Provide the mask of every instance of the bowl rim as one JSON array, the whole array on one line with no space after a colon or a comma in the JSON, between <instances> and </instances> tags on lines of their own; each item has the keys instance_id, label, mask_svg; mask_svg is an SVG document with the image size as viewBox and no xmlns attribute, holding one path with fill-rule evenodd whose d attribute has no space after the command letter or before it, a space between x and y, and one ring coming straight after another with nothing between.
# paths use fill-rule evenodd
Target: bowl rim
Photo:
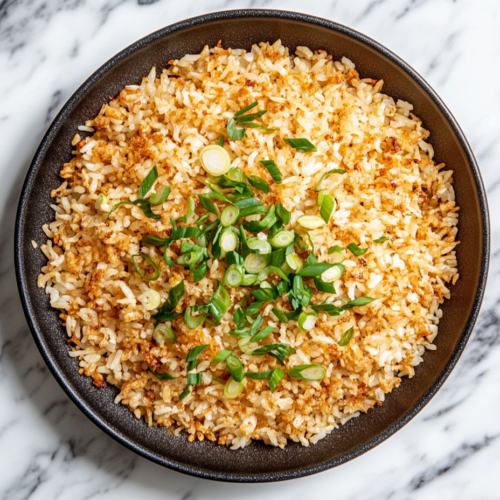
<instances>
[{"instance_id":1,"label":"bowl rim","mask_svg":"<svg viewBox=\"0 0 500 500\"><path fill-rule=\"evenodd\" d=\"M14 248L16 279L25 316L36 344L46 364L59 384L74 403L93 423L118 442L146 459L179 472L206 479L227 482L254 483L280 481L303 477L321 472L352 460L378 445L394 434L416 416L438 391L450 374L465 348L478 316L485 291L490 257L490 225L487 198L480 171L472 150L456 119L435 91L415 69L386 47L373 39L351 28L331 20L299 12L274 9L236 9L212 12L180 21L160 29L138 40L113 56L84 81L63 106L47 130L34 156L27 173L20 197L16 219ZM366 444L358 447L339 458L327 460L319 464L275 473L239 473L211 471L193 464L185 464L155 454L144 447L131 441L98 415L84 402L66 379L65 371L60 369L41 332L32 318L34 308L31 301L21 245L26 222L27 196L32 190L37 172L55 136L70 113L90 88L105 74L135 52L170 34L214 21L245 18L273 18L304 22L338 32L354 39L381 54L409 75L429 96L449 123L462 148L473 177L480 208L483 235L482 244L482 258L477 291L469 318L450 360L429 389L407 413Z\"/></svg>"}]
</instances>

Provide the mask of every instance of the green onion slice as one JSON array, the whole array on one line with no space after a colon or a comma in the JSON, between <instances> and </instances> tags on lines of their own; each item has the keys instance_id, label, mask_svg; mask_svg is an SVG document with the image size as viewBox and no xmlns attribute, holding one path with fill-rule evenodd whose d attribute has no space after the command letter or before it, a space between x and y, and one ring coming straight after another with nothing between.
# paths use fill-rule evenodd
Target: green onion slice
<instances>
[{"instance_id":1,"label":"green onion slice","mask_svg":"<svg viewBox=\"0 0 500 500\"><path fill-rule=\"evenodd\" d=\"M220 135L218 141L218 145L221 147L225 146L224 145L224 139L223 135Z\"/></svg>"},{"instance_id":2,"label":"green onion slice","mask_svg":"<svg viewBox=\"0 0 500 500\"><path fill-rule=\"evenodd\" d=\"M159 292L153 289L149 288L143 292L138 296L138 300L142 303L145 309L149 311L157 309L161 301L161 297Z\"/></svg>"},{"instance_id":3,"label":"green onion slice","mask_svg":"<svg viewBox=\"0 0 500 500\"><path fill-rule=\"evenodd\" d=\"M282 230L274 235L273 237L269 239L269 243L274 247L278 248L282 248L287 247L294 242L294 235L293 231Z\"/></svg>"},{"instance_id":4,"label":"green onion slice","mask_svg":"<svg viewBox=\"0 0 500 500\"><path fill-rule=\"evenodd\" d=\"M301 226L306 228L309 229L316 229L324 225L326 223L325 222L321 217L317 216L310 215L308 216L304 216L300 217L297 221Z\"/></svg>"},{"instance_id":5,"label":"green onion slice","mask_svg":"<svg viewBox=\"0 0 500 500\"><path fill-rule=\"evenodd\" d=\"M340 263L344 260L342 248L340 246L336 245L331 247L328 250L328 254L332 256L331 260L335 263Z\"/></svg>"},{"instance_id":6,"label":"green onion slice","mask_svg":"<svg viewBox=\"0 0 500 500\"><path fill-rule=\"evenodd\" d=\"M256 101L238 111L233 115L236 117L238 117L250 110L257 106L258 105L258 101Z\"/></svg>"},{"instance_id":7,"label":"green onion slice","mask_svg":"<svg viewBox=\"0 0 500 500\"><path fill-rule=\"evenodd\" d=\"M231 180L235 182L244 182L245 180L245 174L237 167L231 167L227 174L227 177Z\"/></svg>"},{"instance_id":8,"label":"green onion slice","mask_svg":"<svg viewBox=\"0 0 500 500\"><path fill-rule=\"evenodd\" d=\"M244 337L239 339L238 344L239 347L243 353L250 355L252 355L253 351L258 348L258 343L251 343L250 341L251 337Z\"/></svg>"},{"instance_id":9,"label":"green onion slice","mask_svg":"<svg viewBox=\"0 0 500 500\"><path fill-rule=\"evenodd\" d=\"M284 225L286 225L290 223L291 217L291 212L284 208L282 204L277 204L276 207L276 215L282 220Z\"/></svg>"},{"instance_id":10,"label":"green onion slice","mask_svg":"<svg viewBox=\"0 0 500 500\"><path fill-rule=\"evenodd\" d=\"M266 370L268 371L258 372L245 372L245 377L247 377L256 380L261 380L269 378L273 373L274 370Z\"/></svg>"},{"instance_id":11,"label":"green onion slice","mask_svg":"<svg viewBox=\"0 0 500 500\"><path fill-rule=\"evenodd\" d=\"M210 364L210 366L217 364L226 360L233 352L232 350L221 350L212 361Z\"/></svg>"},{"instance_id":12,"label":"green onion slice","mask_svg":"<svg viewBox=\"0 0 500 500\"><path fill-rule=\"evenodd\" d=\"M252 221L244 225L244 228L250 232L257 233L270 228L276 223L277 219L276 214L276 210L275 206L271 206L263 219L259 221Z\"/></svg>"},{"instance_id":13,"label":"green onion slice","mask_svg":"<svg viewBox=\"0 0 500 500\"><path fill-rule=\"evenodd\" d=\"M179 395L179 401L184 399L191 394L192 388L189 384L184 391Z\"/></svg>"},{"instance_id":14,"label":"green onion slice","mask_svg":"<svg viewBox=\"0 0 500 500\"><path fill-rule=\"evenodd\" d=\"M203 257L203 253L201 252L190 252L180 256L177 260L177 265L185 266L189 266L197 263L201 261Z\"/></svg>"},{"instance_id":15,"label":"green onion slice","mask_svg":"<svg viewBox=\"0 0 500 500\"><path fill-rule=\"evenodd\" d=\"M255 250L260 254L270 254L272 251L271 245L268 241L264 240L260 240L257 236L253 238L249 238L247 241L247 245L250 250Z\"/></svg>"},{"instance_id":16,"label":"green onion slice","mask_svg":"<svg viewBox=\"0 0 500 500\"><path fill-rule=\"evenodd\" d=\"M254 274L245 274L242 281L241 286L251 286L257 283L258 281L258 275Z\"/></svg>"},{"instance_id":17,"label":"green onion slice","mask_svg":"<svg viewBox=\"0 0 500 500\"><path fill-rule=\"evenodd\" d=\"M266 268L269 261L269 254L259 254L251 253L245 258L244 265L245 270L250 274L257 274Z\"/></svg>"},{"instance_id":18,"label":"green onion slice","mask_svg":"<svg viewBox=\"0 0 500 500\"><path fill-rule=\"evenodd\" d=\"M254 342L257 343L261 341L265 338L277 328L275 327L269 326L265 326L261 331L257 333L252 337L250 338L250 342Z\"/></svg>"},{"instance_id":19,"label":"green onion slice","mask_svg":"<svg viewBox=\"0 0 500 500\"><path fill-rule=\"evenodd\" d=\"M285 377L285 374L283 370L279 367L278 367L274 369L269 381L269 386L272 393L274 393L281 380Z\"/></svg>"},{"instance_id":20,"label":"green onion slice","mask_svg":"<svg viewBox=\"0 0 500 500\"><path fill-rule=\"evenodd\" d=\"M148 371L153 375L160 380L173 380L177 377L175 377L167 373L157 373L152 370L149 368L148 367Z\"/></svg>"},{"instance_id":21,"label":"green onion slice","mask_svg":"<svg viewBox=\"0 0 500 500\"><path fill-rule=\"evenodd\" d=\"M227 136L231 139L234 140L242 140L246 135L245 129L243 128L237 127L234 118L230 118L227 124L226 131Z\"/></svg>"},{"instance_id":22,"label":"green onion slice","mask_svg":"<svg viewBox=\"0 0 500 500\"><path fill-rule=\"evenodd\" d=\"M288 374L291 378L303 380L308 381L320 381L324 379L326 375L326 369L324 366L316 364L303 364L294 367L288 370Z\"/></svg>"},{"instance_id":23,"label":"green onion slice","mask_svg":"<svg viewBox=\"0 0 500 500\"><path fill-rule=\"evenodd\" d=\"M227 227L231 226L236 222L240 214L240 210L237 206L231 205L228 206L222 211L220 219L222 226Z\"/></svg>"},{"instance_id":24,"label":"green onion slice","mask_svg":"<svg viewBox=\"0 0 500 500\"><path fill-rule=\"evenodd\" d=\"M327 283L331 283L338 280L342 277L345 272L345 266L340 263L335 263L328 269L324 271L321 275L321 280Z\"/></svg>"},{"instance_id":25,"label":"green onion slice","mask_svg":"<svg viewBox=\"0 0 500 500\"><path fill-rule=\"evenodd\" d=\"M226 358L226 365L233 379L237 382L241 382L244 377L244 371L242 362L233 353Z\"/></svg>"},{"instance_id":26,"label":"green onion slice","mask_svg":"<svg viewBox=\"0 0 500 500\"><path fill-rule=\"evenodd\" d=\"M248 178L248 182L255 188L265 193L269 193L269 185L261 178L255 175L250 175Z\"/></svg>"},{"instance_id":27,"label":"green onion slice","mask_svg":"<svg viewBox=\"0 0 500 500\"><path fill-rule=\"evenodd\" d=\"M206 345L201 345L194 348L189 351L186 357L186 363L188 363L187 370L188 372L193 370L197 367L198 361L198 356L206 349L211 346L208 344L204 344Z\"/></svg>"},{"instance_id":28,"label":"green onion slice","mask_svg":"<svg viewBox=\"0 0 500 500\"><path fill-rule=\"evenodd\" d=\"M132 263L136 271L142 279L145 279L149 281L156 281L160 276L160 271L156 263L152 260L150 256L142 253L140 254L135 254L131 256ZM146 276L142 273L137 264L135 260L138 257L143 257L147 261L148 261L155 271L155 274L152 276Z\"/></svg>"},{"instance_id":29,"label":"green onion slice","mask_svg":"<svg viewBox=\"0 0 500 500\"><path fill-rule=\"evenodd\" d=\"M220 281L218 281L218 285L216 290L212 296L210 300L209 307L209 311L213 318L219 323L224 315L227 311L231 305L231 300L229 294Z\"/></svg>"},{"instance_id":30,"label":"green onion slice","mask_svg":"<svg viewBox=\"0 0 500 500\"><path fill-rule=\"evenodd\" d=\"M197 314L193 311L191 307L187 307L184 314L184 321L186 325L190 329L195 329L199 327L205 321L206 317L206 313L202 312Z\"/></svg>"},{"instance_id":31,"label":"green onion slice","mask_svg":"<svg viewBox=\"0 0 500 500\"><path fill-rule=\"evenodd\" d=\"M384 236L375 240L372 240L376 243L382 243L389 240L391 238L387 237Z\"/></svg>"},{"instance_id":32,"label":"green onion slice","mask_svg":"<svg viewBox=\"0 0 500 500\"><path fill-rule=\"evenodd\" d=\"M151 195L150 200L151 205L156 206L161 204L167 199L169 194L171 190L170 186L164 185L159 188L157 192Z\"/></svg>"},{"instance_id":33,"label":"green onion slice","mask_svg":"<svg viewBox=\"0 0 500 500\"><path fill-rule=\"evenodd\" d=\"M236 397L240 395L244 390L246 386L247 382L245 378L240 382L236 382L231 376L228 380L224 388L224 397L231 399Z\"/></svg>"},{"instance_id":34,"label":"green onion slice","mask_svg":"<svg viewBox=\"0 0 500 500\"><path fill-rule=\"evenodd\" d=\"M332 169L323 174L318 182L315 187L315 191L317 192L321 191L323 182L329 175L336 174L345 174L347 170L341 169Z\"/></svg>"},{"instance_id":35,"label":"green onion slice","mask_svg":"<svg viewBox=\"0 0 500 500\"><path fill-rule=\"evenodd\" d=\"M301 258L297 255L293 253L286 256L286 264L290 267L291 271L295 273L300 271L303 267L303 262Z\"/></svg>"},{"instance_id":36,"label":"green onion slice","mask_svg":"<svg viewBox=\"0 0 500 500\"><path fill-rule=\"evenodd\" d=\"M224 278L224 282L227 286L231 288L235 288L241 285L243 281L243 274L238 265L231 265L226 271Z\"/></svg>"},{"instance_id":37,"label":"green onion slice","mask_svg":"<svg viewBox=\"0 0 500 500\"><path fill-rule=\"evenodd\" d=\"M233 231L229 230L223 230L220 239L220 245L222 249L226 252L230 252L236 250L238 246L239 237Z\"/></svg>"},{"instance_id":38,"label":"green onion slice","mask_svg":"<svg viewBox=\"0 0 500 500\"><path fill-rule=\"evenodd\" d=\"M229 171L231 162L229 154L224 148L218 145L211 145L203 147L199 154L199 161L207 173L214 176L220 176L225 174Z\"/></svg>"},{"instance_id":39,"label":"green onion slice","mask_svg":"<svg viewBox=\"0 0 500 500\"><path fill-rule=\"evenodd\" d=\"M260 281L265 281L270 274L275 274L282 278L284 281L289 282L288 278L283 270L277 267L273 266L268 266L262 270L259 274L258 276Z\"/></svg>"},{"instance_id":40,"label":"green onion slice","mask_svg":"<svg viewBox=\"0 0 500 500\"><path fill-rule=\"evenodd\" d=\"M279 363L283 365L286 357L294 353L295 349L289 345L280 343L264 346L253 351L252 355L258 356L267 354L277 359Z\"/></svg>"},{"instance_id":41,"label":"green onion slice","mask_svg":"<svg viewBox=\"0 0 500 500\"><path fill-rule=\"evenodd\" d=\"M153 333L153 337L156 342L160 345L168 344L169 345L175 344L177 342L177 338L175 333L172 328L164 324L159 324L155 329Z\"/></svg>"},{"instance_id":42,"label":"green onion slice","mask_svg":"<svg viewBox=\"0 0 500 500\"><path fill-rule=\"evenodd\" d=\"M323 263L315 263L305 267L296 273L298 276L309 277L313 277L322 275L325 271L333 267L335 264Z\"/></svg>"},{"instance_id":43,"label":"green onion slice","mask_svg":"<svg viewBox=\"0 0 500 500\"><path fill-rule=\"evenodd\" d=\"M263 160L259 162L269 171L269 172L276 184L281 184L282 182L282 176L280 171L276 164L273 160Z\"/></svg>"},{"instance_id":44,"label":"green onion slice","mask_svg":"<svg viewBox=\"0 0 500 500\"><path fill-rule=\"evenodd\" d=\"M298 325L301 330L307 332L314 328L316 324L317 318L316 314L311 314L304 312L302 312L299 317L298 320Z\"/></svg>"},{"instance_id":45,"label":"green onion slice","mask_svg":"<svg viewBox=\"0 0 500 500\"><path fill-rule=\"evenodd\" d=\"M347 346L353 337L354 333L354 329L352 326L350 329L345 332L344 333L338 343L339 346Z\"/></svg>"},{"instance_id":46,"label":"green onion slice","mask_svg":"<svg viewBox=\"0 0 500 500\"><path fill-rule=\"evenodd\" d=\"M368 250L368 248L364 249L361 248L354 243L350 243L347 247L353 255L358 256L364 255Z\"/></svg>"},{"instance_id":47,"label":"green onion slice","mask_svg":"<svg viewBox=\"0 0 500 500\"><path fill-rule=\"evenodd\" d=\"M158 176L157 166L154 166L144 179L140 187L138 197L140 199L144 199L147 194L153 186Z\"/></svg>"},{"instance_id":48,"label":"green onion slice","mask_svg":"<svg viewBox=\"0 0 500 500\"><path fill-rule=\"evenodd\" d=\"M328 223L332 214L335 209L336 203L335 199L329 194L323 194L322 202L320 210L320 214L325 223Z\"/></svg>"},{"instance_id":49,"label":"green onion slice","mask_svg":"<svg viewBox=\"0 0 500 500\"><path fill-rule=\"evenodd\" d=\"M316 152L317 148L306 138L285 138L284 141L289 144L293 148L299 150L305 153Z\"/></svg>"},{"instance_id":50,"label":"green onion slice","mask_svg":"<svg viewBox=\"0 0 500 500\"><path fill-rule=\"evenodd\" d=\"M195 201L193 197L189 196L187 200L188 207L188 211L186 215L182 217L183 222L187 224L188 219L195 213ZM199 224L199 221L196 223Z\"/></svg>"}]
</instances>

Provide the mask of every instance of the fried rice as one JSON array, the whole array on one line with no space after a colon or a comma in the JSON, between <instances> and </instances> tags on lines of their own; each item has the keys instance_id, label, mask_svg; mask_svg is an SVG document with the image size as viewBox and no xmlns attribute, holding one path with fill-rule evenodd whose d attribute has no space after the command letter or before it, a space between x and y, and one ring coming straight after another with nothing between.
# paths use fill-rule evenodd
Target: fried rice
<instances>
[{"instance_id":1,"label":"fried rice","mask_svg":"<svg viewBox=\"0 0 500 500\"><path fill-rule=\"evenodd\" d=\"M403 376L413 377L427 350L433 350L442 311L440 307L458 278L455 250L458 218L451 171L433 161L434 151L410 103L382 94L383 81L360 77L350 59L335 60L325 52L298 46L294 55L279 42L254 45L250 51L207 47L198 55L187 55L159 73L154 67L140 85L127 86L75 135L73 157L61 170L62 185L52 192L55 220L43 228L49 240L40 246L48 260L37 281L50 297L50 305L60 311L72 357L79 360L80 374L91 377L97 387L116 386L119 391L114 402L123 404L150 426L161 425L176 435L186 430L189 441L209 439L238 450L255 439L283 448L289 439L309 447L352 418L383 404L385 395L400 385ZM275 369L280 363L273 357L242 353L234 334L233 307L248 291L242 288L229 289L232 305L219 324L211 321L189 330L181 315L170 323L178 342L164 346L155 341L152 314L138 299L144 291L154 288L165 302L172 287L184 280L185 294L175 310L208 303L228 265L223 259L209 258L207 276L195 283L188 269L166 264L158 247L140 243L145 234L166 238L172 233L172 222L188 213L187 197L209 192L198 156L203 147L217 142L222 134L233 167L266 180L271 192L255 194L266 205L280 203L292 213L290 227L301 229L296 222L302 215L317 214L315 186L322 174L332 169L346 169L347 174L327 176L323 184L338 204L328 224L309 231L318 261L331 262L330 247L337 245L344 249L345 275L335 283L336 295L315 291L314 302L352 300L365 295L376 300L333 317L320 311L314 328L303 332L295 321L281 323L272 310L276 304L266 302L260 310L264 324L277 327L263 343L285 343L295 348L282 369L313 363L326 368L326 377L320 381L306 381L285 376L273 393L267 380L248 379L242 394L232 399L224 397L224 385L215 381L211 373L224 383L229 375L224 364L209 365L220 350L233 350L248 373ZM159 220L149 219L137 205L122 205L106 219L109 209L121 200L135 201L142 181L155 165L159 171L157 183L172 187L168 199L156 209ZM244 140L232 140L225 135L228 121L240 109L256 101L267 112L258 122L272 131L247 127ZM210 346L200 354L197 370L203 378L182 401L178 398L187 386L187 352L203 343ZM142 279L131 264L131 255L143 253L159 265L160 277L155 282ZM318 152L304 153L285 144L285 137L305 137L316 146ZM278 185L259 161L273 158L284 180ZM364 255L354 256L346 248L351 241L368 250ZM180 241L174 241L166 253L173 261L180 255ZM339 339L353 326L354 335L348 345L339 346ZM169 372L173 380L159 380L152 372ZM197 201L196 216L208 214L215 220ZM102 193L109 201L101 206L95 202Z\"/></svg>"}]
</instances>

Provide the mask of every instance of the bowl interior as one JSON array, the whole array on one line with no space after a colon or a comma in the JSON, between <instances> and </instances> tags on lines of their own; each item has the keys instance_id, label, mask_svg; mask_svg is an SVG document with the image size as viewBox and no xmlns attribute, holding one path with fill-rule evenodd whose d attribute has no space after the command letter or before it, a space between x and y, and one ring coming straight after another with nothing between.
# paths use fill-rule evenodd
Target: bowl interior
<instances>
[{"instance_id":1,"label":"bowl interior","mask_svg":"<svg viewBox=\"0 0 500 500\"><path fill-rule=\"evenodd\" d=\"M19 284L26 313L39 348L61 385L88 416L119 441L152 460L180 471L214 479L238 481L264 481L288 479L314 473L350 460L384 440L416 414L432 396L448 375L464 347L478 312L486 275L488 256L488 222L484 192L477 168L465 139L439 100L420 78L388 51L361 35L333 23L304 15L269 11L241 11L214 14L183 22L153 34L125 50L96 72L76 93L55 120L36 155L28 176L20 203L17 231L16 253ZM460 211L458 259L460 278L453 290L453 299L444 305L444 314L436 342L437 350L427 352L413 379L407 379L388 396L383 406L349 422L315 445L306 448L291 442L284 451L257 443L235 452L207 441L187 444L185 434L174 438L164 428L149 428L124 407L113 404L116 388L96 389L88 378L78 374L77 361L67 355L68 348L57 311L50 308L48 296L35 283L45 260L43 253L32 250L31 239L41 243L47 239L41 226L53 220L53 212L49 207L51 190L60 185L59 170L71 157L71 140L80 125L97 114L103 104L128 84L138 84L154 65L159 71L166 66L168 60L200 52L205 44L213 47L221 39L224 47L249 49L254 42L279 40L293 51L298 44L325 50L336 58L347 56L354 62L361 76L384 80L384 93L411 102L426 128L430 130L437 161L446 163L454 172L456 195Z\"/></svg>"}]
</instances>

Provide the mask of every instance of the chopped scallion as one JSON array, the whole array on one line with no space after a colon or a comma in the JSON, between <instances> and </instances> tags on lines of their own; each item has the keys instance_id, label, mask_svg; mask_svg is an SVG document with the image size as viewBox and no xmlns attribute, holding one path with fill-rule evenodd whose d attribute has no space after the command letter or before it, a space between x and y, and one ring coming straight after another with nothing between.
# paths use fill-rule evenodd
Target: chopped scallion
<instances>
[{"instance_id":1,"label":"chopped scallion","mask_svg":"<svg viewBox=\"0 0 500 500\"><path fill-rule=\"evenodd\" d=\"M262 270L266 268L269 261L269 254L259 254L251 253L245 258L244 265L245 270L250 274L259 274Z\"/></svg>"},{"instance_id":2,"label":"chopped scallion","mask_svg":"<svg viewBox=\"0 0 500 500\"><path fill-rule=\"evenodd\" d=\"M315 191L318 192L322 190L322 184L325 178L333 174L345 174L347 170L341 169L332 169L323 174L318 182L315 187Z\"/></svg>"},{"instance_id":3,"label":"chopped scallion","mask_svg":"<svg viewBox=\"0 0 500 500\"><path fill-rule=\"evenodd\" d=\"M231 162L229 154L224 148L218 145L210 145L204 147L199 154L199 159L202 166L209 174L216 176L220 176L225 174L229 171Z\"/></svg>"},{"instance_id":4,"label":"chopped scallion","mask_svg":"<svg viewBox=\"0 0 500 500\"><path fill-rule=\"evenodd\" d=\"M150 256L142 253L140 254L135 254L131 256L132 263L136 271L140 277L149 281L156 281L160 276L160 271L156 263L152 260ZM152 276L145 276L141 271L138 266L135 259L138 257L141 257L148 261L155 270L155 274Z\"/></svg>"},{"instance_id":5,"label":"chopped scallion","mask_svg":"<svg viewBox=\"0 0 500 500\"><path fill-rule=\"evenodd\" d=\"M299 317L298 320L298 325L301 330L307 332L314 328L316 324L317 318L316 314L312 314L304 312L302 312Z\"/></svg>"},{"instance_id":6,"label":"chopped scallion","mask_svg":"<svg viewBox=\"0 0 500 500\"><path fill-rule=\"evenodd\" d=\"M354 329L352 326L350 329L345 332L344 333L338 343L339 346L347 346L351 340L354 334Z\"/></svg>"},{"instance_id":7,"label":"chopped scallion","mask_svg":"<svg viewBox=\"0 0 500 500\"><path fill-rule=\"evenodd\" d=\"M301 226L306 228L309 229L316 229L324 225L325 221L320 217L311 215L312 216L304 216L300 217L297 221Z\"/></svg>"},{"instance_id":8,"label":"chopped scallion","mask_svg":"<svg viewBox=\"0 0 500 500\"><path fill-rule=\"evenodd\" d=\"M231 288L235 288L241 285L243 281L243 272L239 268L239 266L235 265L231 265L226 271L224 278L224 283Z\"/></svg>"},{"instance_id":9,"label":"chopped scallion","mask_svg":"<svg viewBox=\"0 0 500 500\"><path fill-rule=\"evenodd\" d=\"M288 370L288 374L291 378L303 380L308 381L320 381L324 379L326 375L326 370L324 366L316 364L303 364L294 367Z\"/></svg>"},{"instance_id":10,"label":"chopped scallion","mask_svg":"<svg viewBox=\"0 0 500 500\"><path fill-rule=\"evenodd\" d=\"M277 233L271 238L269 239L269 243L276 248L283 248L288 246L293 243L294 239L294 235L293 231L282 230Z\"/></svg>"},{"instance_id":11,"label":"chopped scallion","mask_svg":"<svg viewBox=\"0 0 500 500\"><path fill-rule=\"evenodd\" d=\"M351 243L347 245L347 247L353 255L358 256L364 255L368 250L368 248L364 249L361 248L354 243Z\"/></svg>"},{"instance_id":12,"label":"chopped scallion","mask_svg":"<svg viewBox=\"0 0 500 500\"><path fill-rule=\"evenodd\" d=\"M171 190L170 186L164 185L159 188L156 193L152 194L150 198L151 205L156 206L161 204L167 199L169 194Z\"/></svg>"},{"instance_id":13,"label":"chopped scallion","mask_svg":"<svg viewBox=\"0 0 500 500\"><path fill-rule=\"evenodd\" d=\"M175 333L172 328L164 324L159 324L155 329L153 333L153 337L156 342L160 345L168 344L169 345L177 343L177 338Z\"/></svg>"},{"instance_id":14,"label":"chopped scallion","mask_svg":"<svg viewBox=\"0 0 500 500\"><path fill-rule=\"evenodd\" d=\"M161 299L160 293L153 289L149 288L143 292L138 296L138 300L142 303L145 309L149 311L156 309L160 305Z\"/></svg>"},{"instance_id":15,"label":"chopped scallion","mask_svg":"<svg viewBox=\"0 0 500 500\"><path fill-rule=\"evenodd\" d=\"M236 382L232 377L227 380L224 390L224 397L229 398L234 398L240 395L244 391L247 382L245 378L240 382Z\"/></svg>"},{"instance_id":16,"label":"chopped scallion","mask_svg":"<svg viewBox=\"0 0 500 500\"><path fill-rule=\"evenodd\" d=\"M261 160L261 162L260 162L269 172L276 184L281 184L282 182L282 176L280 171L276 164L273 160Z\"/></svg>"},{"instance_id":17,"label":"chopped scallion","mask_svg":"<svg viewBox=\"0 0 500 500\"><path fill-rule=\"evenodd\" d=\"M289 144L293 148L299 150L305 153L316 152L317 148L306 138L285 138L284 141Z\"/></svg>"},{"instance_id":18,"label":"chopped scallion","mask_svg":"<svg viewBox=\"0 0 500 500\"><path fill-rule=\"evenodd\" d=\"M236 222L240 214L240 210L237 206L231 205L228 206L222 211L220 219L222 226L227 227L231 226Z\"/></svg>"}]
</instances>

